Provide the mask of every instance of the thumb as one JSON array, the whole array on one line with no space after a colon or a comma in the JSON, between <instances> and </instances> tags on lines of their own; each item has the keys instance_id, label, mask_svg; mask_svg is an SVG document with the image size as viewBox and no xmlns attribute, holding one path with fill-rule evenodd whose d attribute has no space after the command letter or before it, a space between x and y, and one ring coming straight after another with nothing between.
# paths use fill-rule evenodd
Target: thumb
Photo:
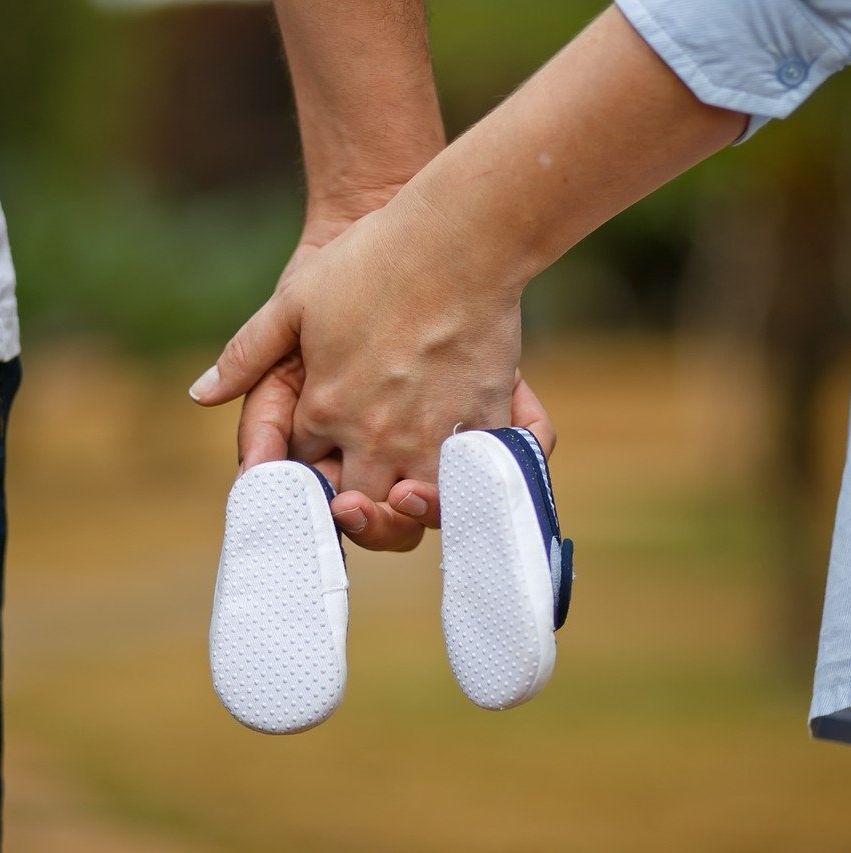
<instances>
[{"instance_id":1,"label":"thumb","mask_svg":"<svg viewBox=\"0 0 851 853\"><path fill-rule=\"evenodd\" d=\"M190 397L202 406L214 406L234 399L249 391L270 368L298 346L298 333L288 321L280 293L276 293L269 301L246 322L228 343L214 366L210 368L195 381L189 390Z\"/></svg>"},{"instance_id":2,"label":"thumb","mask_svg":"<svg viewBox=\"0 0 851 853\"><path fill-rule=\"evenodd\" d=\"M512 400L512 425L526 428L534 434L541 446L546 458L549 458L556 444L556 433L553 425L543 405L523 378L518 370L515 377L515 383Z\"/></svg>"}]
</instances>

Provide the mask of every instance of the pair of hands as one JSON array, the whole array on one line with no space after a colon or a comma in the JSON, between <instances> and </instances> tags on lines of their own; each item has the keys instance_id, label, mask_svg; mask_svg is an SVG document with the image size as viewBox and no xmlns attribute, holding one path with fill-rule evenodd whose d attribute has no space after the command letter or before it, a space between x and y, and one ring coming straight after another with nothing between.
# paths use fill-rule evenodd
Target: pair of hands
<instances>
[{"instance_id":1,"label":"pair of hands","mask_svg":"<svg viewBox=\"0 0 851 853\"><path fill-rule=\"evenodd\" d=\"M499 297L500 290L471 279L476 272L461 234L416 192L390 186L381 193L370 188L354 207L350 196L341 210L328 209L308 220L298 246L282 274L272 298L233 336L215 365L194 384L189 394L200 404L212 407L246 394L239 430L240 473L261 462L297 457L318 467L340 492L330 506L338 524L358 545L377 550L408 550L419 544L425 528L440 526L436 471L440 444L460 422L465 429L515 425L531 428L549 456L556 438L545 411L517 370L520 345L520 302ZM370 211L361 216L349 212L359 207Z\"/></svg>"},{"instance_id":2,"label":"pair of hands","mask_svg":"<svg viewBox=\"0 0 851 853\"><path fill-rule=\"evenodd\" d=\"M499 106L445 148L429 60L422 3L393 4L397 14L366 0L370 13L353 16L347 4L306 4L277 0L298 104L309 196L306 232L269 302L233 337L216 364L189 391L201 405L217 405L247 393L240 431L242 467L289 456L316 464L339 489L331 510L351 539L370 548L404 550L416 546L425 527L439 524L436 472L440 444L460 422L465 429L517 425L532 429L548 454L554 445L554 432L540 403L516 373L520 349L520 295L527 282L609 218L741 135L747 116L701 103L614 7L610 7Z\"/></svg>"}]
</instances>

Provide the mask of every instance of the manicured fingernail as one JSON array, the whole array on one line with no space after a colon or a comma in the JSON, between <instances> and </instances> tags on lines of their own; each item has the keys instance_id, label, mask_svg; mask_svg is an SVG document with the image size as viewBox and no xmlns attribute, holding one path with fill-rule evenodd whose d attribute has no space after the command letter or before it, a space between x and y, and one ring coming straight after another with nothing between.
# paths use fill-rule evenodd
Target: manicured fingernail
<instances>
[{"instance_id":1,"label":"manicured fingernail","mask_svg":"<svg viewBox=\"0 0 851 853\"><path fill-rule=\"evenodd\" d=\"M361 532L367 524L367 519L361 508L352 508L354 509L344 511L334 514L334 518L344 530L353 533Z\"/></svg>"},{"instance_id":2,"label":"manicured fingernail","mask_svg":"<svg viewBox=\"0 0 851 853\"><path fill-rule=\"evenodd\" d=\"M188 392L190 397L195 401L199 401L214 391L219 382L219 372L218 367L214 365L206 371L193 383Z\"/></svg>"},{"instance_id":3,"label":"manicured fingernail","mask_svg":"<svg viewBox=\"0 0 851 853\"><path fill-rule=\"evenodd\" d=\"M428 509L428 505L426 501L412 491L407 494L396 506L396 509L407 515L414 517L419 517L425 514Z\"/></svg>"}]
</instances>

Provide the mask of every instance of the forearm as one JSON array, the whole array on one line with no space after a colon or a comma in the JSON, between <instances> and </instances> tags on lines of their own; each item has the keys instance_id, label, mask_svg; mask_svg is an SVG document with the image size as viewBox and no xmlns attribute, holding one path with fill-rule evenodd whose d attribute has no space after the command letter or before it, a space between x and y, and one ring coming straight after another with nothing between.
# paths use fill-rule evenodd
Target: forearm
<instances>
[{"instance_id":1,"label":"forearm","mask_svg":"<svg viewBox=\"0 0 851 853\"><path fill-rule=\"evenodd\" d=\"M382 204L442 149L445 140L429 53L423 0L357 0L341 3L313 0L276 0L276 8L295 92L308 188L308 219L344 213L353 219Z\"/></svg>"},{"instance_id":2,"label":"forearm","mask_svg":"<svg viewBox=\"0 0 851 853\"><path fill-rule=\"evenodd\" d=\"M609 218L733 140L743 131L745 116L701 104L634 31L617 9L609 9L503 104L445 150L409 184L404 193L412 207L425 206L432 217L469 246L466 262L479 271L483 286L500 281L515 297L530 279Z\"/></svg>"}]
</instances>

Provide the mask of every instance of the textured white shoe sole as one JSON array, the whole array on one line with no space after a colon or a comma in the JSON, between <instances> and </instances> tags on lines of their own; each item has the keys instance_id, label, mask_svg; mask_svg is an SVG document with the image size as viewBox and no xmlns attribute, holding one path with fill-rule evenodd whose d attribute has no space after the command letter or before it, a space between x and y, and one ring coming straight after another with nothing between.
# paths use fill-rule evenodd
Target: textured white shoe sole
<instances>
[{"instance_id":1,"label":"textured white shoe sole","mask_svg":"<svg viewBox=\"0 0 851 853\"><path fill-rule=\"evenodd\" d=\"M229 712L244 725L262 732L281 734L303 731L327 719L342 698L346 680L347 576L327 498L314 472L295 462L270 462L252 468L235 483L228 498L224 540L216 586L210 633L210 662L214 689Z\"/></svg>"},{"instance_id":2,"label":"textured white shoe sole","mask_svg":"<svg viewBox=\"0 0 851 853\"><path fill-rule=\"evenodd\" d=\"M549 561L542 539L535 512L523 475L509 449L494 435L473 431L449 437L441 449L439 480L442 519L443 583L442 615L445 641L452 670L464 694L477 705L490 710L507 709L529 700L546 684L553 670L556 654L553 620L553 595Z\"/></svg>"}]
</instances>

